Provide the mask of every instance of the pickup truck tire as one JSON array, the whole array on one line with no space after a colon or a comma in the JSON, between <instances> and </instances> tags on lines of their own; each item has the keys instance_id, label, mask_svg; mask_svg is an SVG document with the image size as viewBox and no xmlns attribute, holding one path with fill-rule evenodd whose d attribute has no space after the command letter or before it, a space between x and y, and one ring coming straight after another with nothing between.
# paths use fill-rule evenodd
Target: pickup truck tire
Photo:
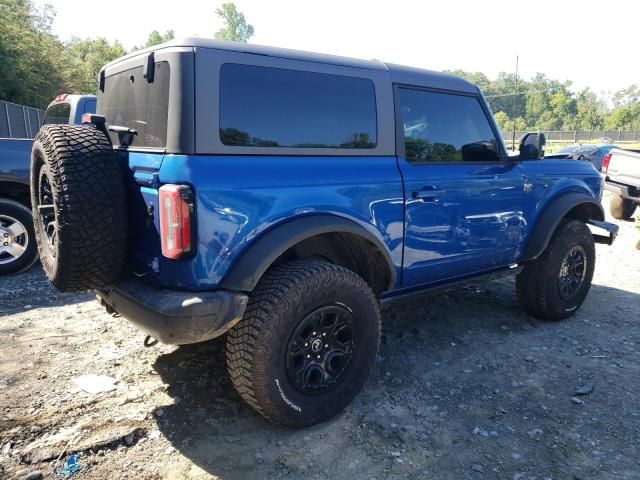
<instances>
[{"instance_id":1,"label":"pickup truck tire","mask_svg":"<svg viewBox=\"0 0 640 480\"><path fill-rule=\"evenodd\" d=\"M29 268L36 262L38 255L33 225L31 210L23 204L10 199L0 198L0 275L13 274L21 272Z\"/></svg>"},{"instance_id":2,"label":"pickup truck tire","mask_svg":"<svg viewBox=\"0 0 640 480\"><path fill-rule=\"evenodd\" d=\"M526 265L516 278L516 288L519 302L526 313L539 319L556 321L564 319L574 314L583 302L590 288L595 266L595 244L591 232L583 222L575 219L564 219L556 229L547 247L540 257Z\"/></svg>"},{"instance_id":3,"label":"pickup truck tire","mask_svg":"<svg viewBox=\"0 0 640 480\"><path fill-rule=\"evenodd\" d=\"M234 387L244 400L267 419L279 424L298 427L311 425L331 418L343 409L361 389L372 369L379 344L381 323L378 303L369 285L352 271L320 260L311 259L288 262L268 271L259 282L251 296L243 318L228 334L226 354L229 372Z\"/></svg>"},{"instance_id":4,"label":"pickup truck tire","mask_svg":"<svg viewBox=\"0 0 640 480\"><path fill-rule=\"evenodd\" d=\"M34 141L31 160L31 196L35 231L41 262L48 278L58 290L65 292L104 288L114 283L119 277L125 257L127 226L126 201L123 171L111 144L105 134L91 126L63 125L44 125L39 131Z\"/></svg>"},{"instance_id":5,"label":"pickup truck tire","mask_svg":"<svg viewBox=\"0 0 640 480\"><path fill-rule=\"evenodd\" d=\"M610 202L610 212L612 216L616 219L623 220L627 220L631 218L636 208L636 203L628 199L623 198L621 195L613 193L611 197Z\"/></svg>"}]
</instances>

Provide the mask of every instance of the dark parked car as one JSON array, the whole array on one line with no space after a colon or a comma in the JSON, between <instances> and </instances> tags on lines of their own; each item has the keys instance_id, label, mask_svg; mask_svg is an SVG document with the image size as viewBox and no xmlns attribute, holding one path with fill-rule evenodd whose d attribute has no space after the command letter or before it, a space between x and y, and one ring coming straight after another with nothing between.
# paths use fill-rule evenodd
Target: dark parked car
<instances>
[{"instance_id":1,"label":"dark parked car","mask_svg":"<svg viewBox=\"0 0 640 480\"><path fill-rule=\"evenodd\" d=\"M591 162L597 170L601 169L604 156L615 147L615 145L607 144L592 145L590 144L577 144L564 147L550 156L558 159L561 154L565 158L573 158L587 160Z\"/></svg>"},{"instance_id":2,"label":"dark parked car","mask_svg":"<svg viewBox=\"0 0 640 480\"><path fill-rule=\"evenodd\" d=\"M38 245L44 270L57 288L67 291L94 289L109 312L118 312L157 340L174 344L194 343L227 334L227 359L231 380L242 398L264 416L281 424L304 426L328 419L348 404L370 375L381 338L380 304L463 283L516 274L516 293L525 311L540 319L559 320L573 315L588 294L595 266L595 242L612 243L618 226L606 223L600 200L603 180L588 162L541 160L545 136L533 132L522 137L519 156L510 158L480 88L453 75L383 63L190 37L137 52L108 64L101 72L97 115L87 115L87 126L58 125L42 127L34 143L31 168L32 199ZM607 235L593 235L588 224L603 228Z\"/></svg>"}]
</instances>

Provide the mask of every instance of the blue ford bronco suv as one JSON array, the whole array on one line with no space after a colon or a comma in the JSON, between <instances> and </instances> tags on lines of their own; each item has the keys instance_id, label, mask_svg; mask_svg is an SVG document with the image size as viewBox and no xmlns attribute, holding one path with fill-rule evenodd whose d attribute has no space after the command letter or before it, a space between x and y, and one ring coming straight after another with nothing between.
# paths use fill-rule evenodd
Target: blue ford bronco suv
<instances>
[{"instance_id":1,"label":"blue ford bronco suv","mask_svg":"<svg viewBox=\"0 0 640 480\"><path fill-rule=\"evenodd\" d=\"M378 350L381 324L380 304L421 292L515 274L517 295L526 313L541 319L561 320L578 310L589 290L595 266L595 242L612 243L618 228L605 222L601 205L602 179L591 163L543 159L544 135L534 133L523 136L518 157L509 157L481 90L457 76L389 64L199 38L186 38L132 53L105 66L100 74L97 115L85 115L86 126L56 125L42 127L34 143L31 164L32 203L40 257L47 276L60 291L94 289L107 310L126 317L152 338L170 344L188 344L226 335L228 370L240 397L270 420L292 426L310 425L332 417L349 403L366 381Z\"/></svg>"}]
</instances>

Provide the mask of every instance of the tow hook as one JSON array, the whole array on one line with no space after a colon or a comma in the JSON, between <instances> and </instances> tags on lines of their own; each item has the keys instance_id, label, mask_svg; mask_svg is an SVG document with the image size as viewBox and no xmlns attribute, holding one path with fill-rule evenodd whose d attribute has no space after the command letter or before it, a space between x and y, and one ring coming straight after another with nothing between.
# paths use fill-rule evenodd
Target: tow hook
<instances>
[{"instance_id":1,"label":"tow hook","mask_svg":"<svg viewBox=\"0 0 640 480\"><path fill-rule=\"evenodd\" d=\"M149 348L154 346L158 344L158 340L154 338L149 335L147 335L143 343L144 347Z\"/></svg>"},{"instance_id":2,"label":"tow hook","mask_svg":"<svg viewBox=\"0 0 640 480\"><path fill-rule=\"evenodd\" d=\"M120 317L120 314L112 307L104 301L104 299L97 295L96 298L99 302L101 306L105 308L106 312L114 317Z\"/></svg>"}]
</instances>

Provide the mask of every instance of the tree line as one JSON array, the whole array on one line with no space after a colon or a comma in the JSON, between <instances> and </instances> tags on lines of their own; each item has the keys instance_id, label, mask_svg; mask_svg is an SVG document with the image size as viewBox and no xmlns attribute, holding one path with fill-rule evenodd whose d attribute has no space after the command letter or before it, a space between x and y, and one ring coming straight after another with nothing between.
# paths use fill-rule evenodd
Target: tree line
<instances>
[{"instance_id":1,"label":"tree line","mask_svg":"<svg viewBox=\"0 0 640 480\"><path fill-rule=\"evenodd\" d=\"M530 80L518 79L516 92L516 74L500 73L496 79L489 79L484 73L456 70L451 72L459 75L476 84L482 89L490 105L499 126L502 130L519 130L593 130L612 129L631 130L640 129L640 86L635 84L614 93L611 99L612 106L588 88L576 92L572 87L572 82L549 79L546 75L539 73Z\"/></svg>"},{"instance_id":2,"label":"tree line","mask_svg":"<svg viewBox=\"0 0 640 480\"><path fill-rule=\"evenodd\" d=\"M33 107L44 108L59 93L81 93L88 94L97 92L97 76L101 67L115 59L129 53L119 41L112 42L102 37L90 39L73 38L65 43L51 32L56 13L50 4L39 9L31 0L0 0L0 99ZM246 42L253 34L254 28L246 22L244 15L238 11L233 3L225 3L214 12L224 21L224 27L214 34L216 38ZM171 30L162 33L154 30L149 34L146 43L133 47L130 51L148 47L173 39L175 33Z\"/></svg>"},{"instance_id":3,"label":"tree line","mask_svg":"<svg viewBox=\"0 0 640 480\"><path fill-rule=\"evenodd\" d=\"M56 13L50 4L38 9L31 0L0 0L0 99L30 106L44 108L57 93L95 93L97 89L97 75L101 67L110 61L128 53L119 41L111 42L104 38L82 39L76 38L63 42L51 32ZM514 74L500 73L496 79L490 79L482 72L452 71L480 86L488 100L500 129L507 130L516 129L569 130L640 129L640 85L632 85L613 94L611 107L605 100L589 89L574 91L571 82L551 79L540 73L530 80L518 79L516 92L516 78ZM215 13L223 22L223 27L214 34L215 38L246 42L254 33L254 28L230 1L216 9ZM136 46L131 51L155 45L174 38L174 32L170 30L163 33L153 30L143 45Z\"/></svg>"}]
</instances>

